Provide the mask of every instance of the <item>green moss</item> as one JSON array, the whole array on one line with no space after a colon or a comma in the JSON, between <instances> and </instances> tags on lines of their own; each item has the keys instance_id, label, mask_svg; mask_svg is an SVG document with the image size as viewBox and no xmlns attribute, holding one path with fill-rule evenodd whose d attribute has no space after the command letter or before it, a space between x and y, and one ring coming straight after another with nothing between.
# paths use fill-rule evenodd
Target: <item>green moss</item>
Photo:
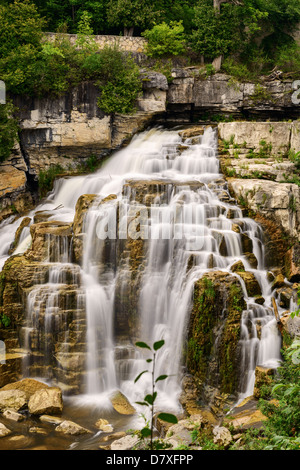
<instances>
[{"instance_id":1,"label":"green moss","mask_svg":"<svg viewBox=\"0 0 300 470\"><path fill-rule=\"evenodd\" d=\"M194 289L193 304L187 350L187 363L189 371L202 383L208 380L214 382L218 381L221 391L225 393L231 393L235 391L238 379L238 367L237 346L240 336L240 325L241 315L245 305L242 288L238 280L226 273L215 272L210 274L210 278L205 277L196 282ZM215 367L210 368L213 362Z\"/></svg>"}]
</instances>

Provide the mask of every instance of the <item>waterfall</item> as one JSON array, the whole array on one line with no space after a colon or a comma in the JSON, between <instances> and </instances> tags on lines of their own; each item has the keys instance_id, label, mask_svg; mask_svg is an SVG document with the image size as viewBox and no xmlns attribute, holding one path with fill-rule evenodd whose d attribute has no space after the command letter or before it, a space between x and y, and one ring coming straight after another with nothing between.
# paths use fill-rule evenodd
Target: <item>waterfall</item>
<instances>
[{"instance_id":1,"label":"waterfall","mask_svg":"<svg viewBox=\"0 0 300 470\"><path fill-rule=\"evenodd\" d=\"M60 332L64 328L62 312L68 316L67 297L77 288L78 325L84 311L86 327L86 350L84 354L84 394L96 398L119 388L132 402L143 399L143 395L149 391L150 376L146 374L134 385L134 379L145 367L145 356L133 346L136 340L153 343L164 338L165 344L157 356L157 374L167 374L168 378L159 384L158 405L168 409L177 409L183 370L182 353L190 313L194 283L210 270L220 270L231 273L230 267L238 261L242 261L247 271L253 273L261 288L262 305L248 295L244 280L237 274L244 290L247 307L242 315L240 344L242 378L239 393L241 398L253 393L255 365L277 365L280 358L280 339L271 305L272 294L264 264L264 252L261 228L252 220L242 216L242 211L231 198L219 169L216 131L210 127L206 127L204 134L184 140L179 129L152 129L136 135L127 147L116 152L99 171L91 175L59 179L47 199L28 215L33 219L37 212L47 212L49 220L72 223L78 198L85 193L98 195L84 218L83 260L80 267L72 262L70 240L61 237L45 261L49 273L44 279L40 279L28 295L24 347L30 350L31 334L38 329L39 315L43 312L43 326L46 337L53 328ZM20 221L8 220L0 225L1 267L8 257L8 250ZM257 268L250 263L241 243L244 235L251 244L251 250L257 261ZM31 242L27 227L14 253L23 253ZM62 359L65 350L62 346L58 354L49 344L45 343L51 349L39 353L46 357L51 353ZM63 306L59 294L61 286L65 286L66 297ZM67 351L69 342L66 331L61 340ZM236 232L232 230L233 223L239 228Z\"/></svg>"}]
</instances>

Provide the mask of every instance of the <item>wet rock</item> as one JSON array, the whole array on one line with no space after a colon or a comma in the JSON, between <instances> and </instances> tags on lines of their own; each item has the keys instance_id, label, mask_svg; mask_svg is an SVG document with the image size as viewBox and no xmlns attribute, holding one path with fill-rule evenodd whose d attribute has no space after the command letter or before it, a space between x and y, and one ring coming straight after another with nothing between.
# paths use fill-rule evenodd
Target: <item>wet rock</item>
<instances>
[{"instance_id":1,"label":"wet rock","mask_svg":"<svg viewBox=\"0 0 300 470\"><path fill-rule=\"evenodd\" d=\"M0 411L4 411L8 409L14 411L18 411L26 407L27 403L27 400L26 395L23 391L19 390L5 390L1 391L0 389Z\"/></svg>"},{"instance_id":2,"label":"wet rock","mask_svg":"<svg viewBox=\"0 0 300 470\"><path fill-rule=\"evenodd\" d=\"M31 221L31 218L29 217L24 217L15 233L15 238L13 243L9 251L9 254L13 253L13 252L16 248L18 246L21 234L24 228L30 225Z\"/></svg>"},{"instance_id":3,"label":"wet rock","mask_svg":"<svg viewBox=\"0 0 300 470\"><path fill-rule=\"evenodd\" d=\"M262 292L261 293L261 288L254 274L250 272L238 272L237 274L242 278L245 283L246 289L249 297L261 296Z\"/></svg>"},{"instance_id":4,"label":"wet rock","mask_svg":"<svg viewBox=\"0 0 300 470\"><path fill-rule=\"evenodd\" d=\"M191 127L179 132L179 134L182 138L184 140L201 135L204 133L204 129L203 126L195 126Z\"/></svg>"},{"instance_id":5,"label":"wet rock","mask_svg":"<svg viewBox=\"0 0 300 470\"><path fill-rule=\"evenodd\" d=\"M243 402L238 405L225 417L224 422L232 426L234 430L237 430L241 432L246 430L250 428L255 428L259 429L263 427L265 422L267 421L267 417L258 409L258 401L252 396L248 396Z\"/></svg>"},{"instance_id":6,"label":"wet rock","mask_svg":"<svg viewBox=\"0 0 300 470\"><path fill-rule=\"evenodd\" d=\"M32 239L32 243L31 247L27 252L27 258L33 261L44 261L48 259L55 262L60 261L57 257L57 250L60 239L67 239L71 240L72 234L72 224L59 221L49 221L45 222L30 225L30 232Z\"/></svg>"},{"instance_id":7,"label":"wet rock","mask_svg":"<svg viewBox=\"0 0 300 470\"><path fill-rule=\"evenodd\" d=\"M0 438L3 437L5 437L12 433L12 431L6 427L3 423L0 423Z\"/></svg>"},{"instance_id":8,"label":"wet rock","mask_svg":"<svg viewBox=\"0 0 300 470\"><path fill-rule=\"evenodd\" d=\"M242 261L240 261L242 260L238 261L232 265L230 269L231 269L232 272L240 272L245 271L245 267Z\"/></svg>"},{"instance_id":9,"label":"wet rock","mask_svg":"<svg viewBox=\"0 0 300 470\"><path fill-rule=\"evenodd\" d=\"M39 427L30 427L29 429L29 433L34 434L47 435L48 433L46 429Z\"/></svg>"},{"instance_id":10,"label":"wet rock","mask_svg":"<svg viewBox=\"0 0 300 470\"><path fill-rule=\"evenodd\" d=\"M62 393L61 389L57 387L49 387L49 388L36 391L30 398L28 403L29 413L39 415L48 414L53 415L61 413L63 408Z\"/></svg>"},{"instance_id":11,"label":"wet rock","mask_svg":"<svg viewBox=\"0 0 300 470\"><path fill-rule=\"evenodd\" d=\"M255 296L255 303L260 304L258 305L263 305L265 301L265 298L261 296Z\"/></svg>"},{"instance_id":12,"label":"wet rock","mask_svg":"<svg viewBox=\"0 0 300 470\"><path fill-rule=\"evenodd\" d=\"M276 292L279 297L279 305L284 308L289 309L291 300L293 298L294 292L292 288L290 287L284 286L286 287L278 288L276 291Z\"/></svg>"},{"instance_id":13,"label":"wet rock","mask_svg":"<svg viewBox=\"0 0 300 470\"><path fill-rule=\"evenodd\" d=\"M113 428L109 423L107 420L103 419L99 419L95 424L96 427L104 432L113 432Z\"/></svg>"},{"instance_id":14,"label":"wet rock","mask_svg":"<svg viewBox=\"0 0 300 470\"><path fill-rule=\"evenodd\" d=\"M118 413L126 415L131 415L135 413L136 411L134 407L130 404L128 400L120 391L117 391L110 396L110 400L113 406L113 407Z\"/></svg>"},{"instance_id":15,"label":"wet rock","mask_svg":"<svg viewBox=\"0 0 300 470\"><path fill-rule=\"evenodd\" d=\"M283 275L282 274L278 274L275 278L273 282L272 283L272 288L275 289L284 286L285 282L285 279Z\"/></svg>"},{"instance_id":16,"label":"wet rock","mask_svg":"<svg viewBox=\"0 0 300 470\"><path fill-rule=\"evenodd\" d=\"M111 444L111 450L117 451L130 450L134 448L138 443L139 441L139 437L135 435L128 435L124 437L115 441Z\"/></svg>"},{"instance_id":17,"label":"wet rock","mask_svg":"<svg viewBox=\"0 0 300 470\"><path fill-rule=\"evenodd\" d=\"M253 269L257 269L258 265L258 261L256 257L253 253L244 253L245 258L246 258L249 263L250 267Z\"/></svg>"},{"instance_id":18,"label":"wet rock","mask_svg":"<svg viewBox=\"0 0 300 470\"><path fill-rule=\"evenodd\" d=\"M29 399L36 391L44 389L49 387L48 385L42 382L29 378L25 378L25 379L5 385L1 390L20 390L26 394L26 397L29 401Z\"/></svg>"},{"instance_id":19,"label":"wet rock","mask_svg":"<svg viewBox=\"0 0 300 470\"><path fill-rule=\"evenodd\" d=\"M89 430L79 425L78 424L68 420L63 420L55 429L55 431L63 434L72 435L80 435L84 434L91 433Z\"/></svg>"},{"instance_id":20,"label":"wet rock","mask_svg":"<svg viewBox=\"0 0 300 470\"><path fill-rule=\"evenodd\" d=\"M125 431L121 431L119 432L113 433L106 436L101 437L100 440L102 442L107 442L113 440L118 440L126 436L126 432Z\"/></svg>"},{"instance_id":21,"label":"wet rock","mask_svg":"<svg viewBox=\"0 0 300 470\"><path fill-rule=\"evenodd\" d=\"M253 249L253 243L251 239L247 234L243 233L241 235L241 239L243 254L247 253L251 253Z\"/></svg>"},{"instance_id":22,"label":"wet rock","mask_svg":"<svg viewBox=\"0 0 300 470\"><path fill-rule=\"evenodd\" d=\"M41 415L39 418L42 422L51 424L58 425L62 422L64 421L64 419L59 417L46 415Z\"/></svg>"},{"instance_id":23,"label":"wet rock","mask_svg":"<svg viewBox=\"0 0 300 470\"><path fill-rule=\"evenodd\" d=\"M24 420L24 416L21 414L13 410L8 409L3 412L3 416L7 419L17 422Z\"/></svg>"}]
</instances>

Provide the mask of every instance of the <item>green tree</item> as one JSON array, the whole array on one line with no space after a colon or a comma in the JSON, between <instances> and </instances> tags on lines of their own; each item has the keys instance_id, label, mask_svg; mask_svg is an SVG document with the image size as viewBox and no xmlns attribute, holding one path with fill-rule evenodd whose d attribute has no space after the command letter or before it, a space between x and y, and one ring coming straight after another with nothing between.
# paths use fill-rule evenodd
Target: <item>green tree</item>
<instances>
[{"instance_id":1,"label":"green tree","mask_svg":"<svg viewBox=\"0 0 300 470\"><path fill-rule=\"evenodd\" d=\"M175 56L184 53L185 47L184 28L181 21L177 22L172 21L169 25L164 22L160 24L154 26L151 30L147 30L142 34L148 41L146 52L150 57Z\"/></svg>"},{"instance_id":2,"label":"green tree","mask_svg":"<svg viewBox=\"0 0 300 470\"><path fill-rule=\"evenodd\" d=\"M0 73L1 79L5 81L8 91L12 91L18 93L26 93L31 82L33 75L34 64L42 48L41 43L41 39L43 34L42 29L45 21L40 17L34 4L27 0L22 1L17 0L8 6L0 6Z\"/></svg>"},{"instance_id":3,"label":"green tree","mask_svg":"<svg viewBox=\"0 0 300 470\"><path fill-rule=\"evenodd\" d=\"M233 52L236 53L243 50L244 45L249 42L260 29L260 21L267 16L267 13L254 6L251 0L246 0L239 2L232 0L224 0L224 2L209 0L200 0L199 4L195 8L195 14L193 22L194 26L190 38L192 48L208 59L211 60L222 55L225 56Z\"/></svg>"},{"instance_id":4,"label":"green tree","mask_svg":"<svg viewBox=\"0 0 300 470\"><path fill-rule=\"evenodd\" d=\"M159 13L155 8L154 4L148 0L142 2L139 0L108 0L107 15L108 24L113 27L117 27L123 30L125 36L129 35L132 36L135 28L143 30L148 26L152 26L159 17Z\"/></svg>"},{"instance_id":5,"label":"green tree","mask_svg":"<svg viewBox=\"0 0 300 470\"><path fill-rule=\"evenodd\" d=\"M134 62L130 56L121 52L117 44L113 47L106 47L98 52L87 56L84 62L83 67L86 79L93 80L100 89L101 93L98 104L101 109L108 114L115 113L130 113L134 110L135 102L142 89L142 83L138 66Z\"/></svg>"},{"instance_id":6,"label":"green tree","mask_svg":"<svg viewBox=\"0 0 300 470\"><path fill-rule=\"evenodd\" d=\"M10 101L5 104L0 104L0 162L6 160L11 154L12 149L14 146L18 138L18 127L16 119L14 117L14 107Z\"/></svg>"}]
</instances>

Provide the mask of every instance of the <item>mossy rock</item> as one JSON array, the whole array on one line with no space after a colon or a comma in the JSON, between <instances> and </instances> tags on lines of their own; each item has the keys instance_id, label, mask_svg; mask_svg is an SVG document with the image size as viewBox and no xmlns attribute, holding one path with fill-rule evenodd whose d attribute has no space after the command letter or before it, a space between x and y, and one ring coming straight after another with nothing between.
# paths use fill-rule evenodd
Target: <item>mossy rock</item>
<instances>
[{"instance_id":1,"label":"mossy rock","mask_svg":"<svg viewBox=\"0 0 300 470\"><path fill-rule=\"evenodd\" d=\"M236 277L224 272L215 271L206 274L196 282L194 288L193 305L189 327L187 351L187 361L188 371L203 384L210 383L220 388L222 392L231 393L236 389L238 378L238 343L240 336L240 324L242 312L246 306L241 285Z\"/></svg>"}]
</instances>

